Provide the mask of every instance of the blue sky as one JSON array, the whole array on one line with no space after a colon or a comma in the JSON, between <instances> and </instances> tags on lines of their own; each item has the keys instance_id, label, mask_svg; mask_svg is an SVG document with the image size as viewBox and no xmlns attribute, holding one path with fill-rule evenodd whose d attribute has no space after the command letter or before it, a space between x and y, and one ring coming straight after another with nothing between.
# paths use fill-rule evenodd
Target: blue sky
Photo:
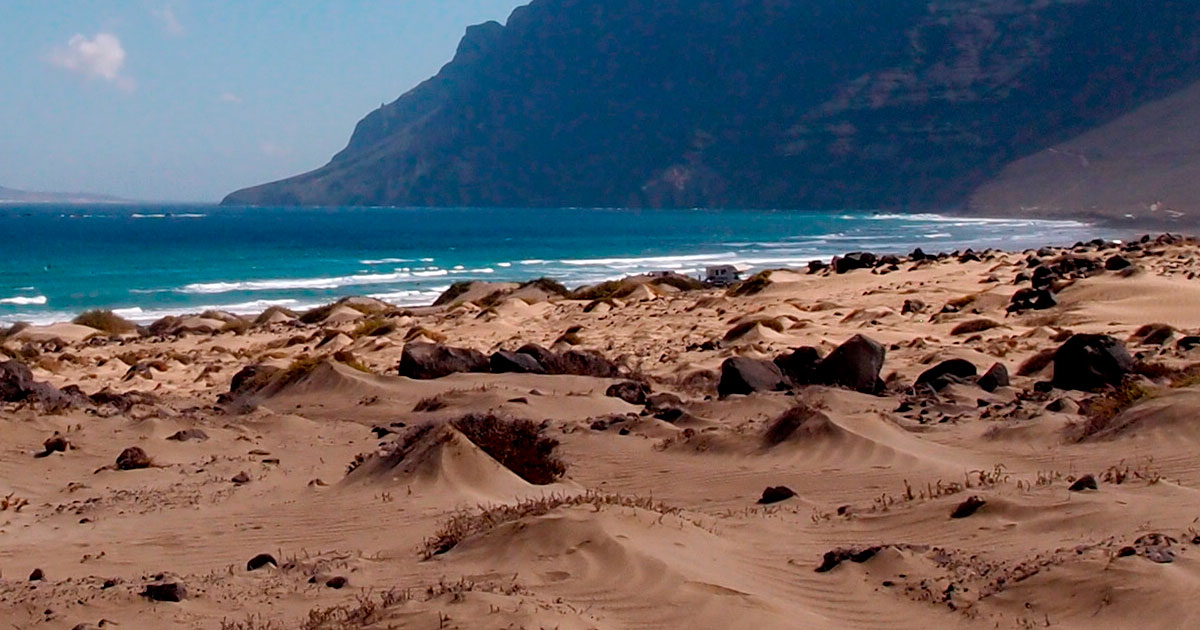
<instances>
[{"instance_id":1,"label":"blue sky","mask_svg":"<svg viewBox=\"0 0 1200 630\"><path fill-rule=\"evenodd\" d=\"M390 102L449 62L466 26L493 19L503 22L523 0L287 0L0 0L0 186L32 190L103 193L144 200L215 201L234 189L299 173L322 165L346 144L356 122L383 102Z\"/></svg>"}]
</instances>

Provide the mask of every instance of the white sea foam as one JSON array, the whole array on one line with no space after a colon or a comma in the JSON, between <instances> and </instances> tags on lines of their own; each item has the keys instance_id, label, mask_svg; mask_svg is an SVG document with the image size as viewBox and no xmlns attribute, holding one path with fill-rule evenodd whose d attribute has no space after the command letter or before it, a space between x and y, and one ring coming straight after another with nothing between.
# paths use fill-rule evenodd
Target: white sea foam
<instances>
[{"instance_id":1,"label":"white sea foam","mask_svg":"<svg viewBox=\"0 0 1200 630\"><path fill-rule=\"evenodd\" d=\"M667 267L674 265L678 266L697 261L724 261L736 257L737 254L730 252L724 253L665 256L631 257L598 258L592 259L565 259L558 262L563 264L575 266L605 266L620 268L629 266L656 265Z\"/></svg>"},{"instance_id":2,"label":"white sea foam","mask_svg":"<svg viewBox=\"0 0 1200 630\"><path fill-rule=\"evenodd\" d=\"M393 264L399 264L411 262L415 262L415 259L393 258L384 258L382 259L374 259L360 260L359 264L370 266Z\"/></svg>"},{"instance_id":3,"label":"white sea foam","mask_svg":"<svg viewBox=\"0 0 1200 630\"><path fill-rule=\"evenodd\" d=\"M319 289L336 289L344 287L394 283L408 281L413 277L423 277L448 275L445 270L420 272L401 272L382 274L360 274L348 276L313 278L279 279L233 282L193 283L180 288L180 292L191 294L217 294L241 291L249 292L264 291Z\"/></svg>"},{"instance_id":4,"label":"white sea foam","mask_svg":"<svg viewBox=\"0 0 1200 630\"><path fill-rule=\"evenodd\" d=\"M39 295L37 296L17 296L0 299L0 304L22 306L41 305L45 305L48 300L46 296Z\"/></svg>"}]
</instances>

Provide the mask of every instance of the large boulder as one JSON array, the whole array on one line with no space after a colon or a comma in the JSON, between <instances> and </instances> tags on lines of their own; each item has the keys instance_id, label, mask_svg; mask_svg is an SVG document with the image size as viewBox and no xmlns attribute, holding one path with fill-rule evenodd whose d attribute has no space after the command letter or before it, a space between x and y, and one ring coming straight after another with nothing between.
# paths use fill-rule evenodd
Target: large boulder
<instances>
[{"instance_id":1,"label":"large boulder","mask_svg":"<svg viewBox=\"0 0 1200 630\"><path fill-rule=\"evenodd\" d=\"M828 385L843 387L866 393L876 393L884 389L880 375L886 356L886 349L882 344L862 335L856 335L831 352L818 366L821 382Z\"/></svg>"},{"instance_id":2,"label":"large boulder","mask_svg":"<svg viewBox=\"0 0 1200 630\"><path fill-rule=\"evenodd\" d=\"M1134 362L1123 343L1114 337L1097 334L1077 334L1068 339L1053 355L1054 370L1053 385L1059 389L1092 391L1111 385L1119 384L1132 370Z\"/></svg>"},{"instance_id":3,"label":"large boulder","mask_svg":"<svg viewBox=\"0 0 1200 630\"><path fill-rule=\"evenodd\" d=\"M964 359L951 359L942 362L922 373L914 383L914 387L929 386L936 390L940 390L952 383L964 382L975 377L978 373L975 365Z\"/></svg>"},{"instance_id":4,"label":"large boulder","mask_svg":"<svg viewBox=\"0 0 1200 630\"><path fill-rule=\"evenodd\" d=\"M617 365L595 352L584 350L570 350L557 356L555 369L551 369L551 373L604 378L613 378L619 376L620 371Z\"/></svg>"},{"instance_id":5,"label":"large boulder","mask_svg":"<svg viewBox=\"0 0 1200 630\"><path fill-rule=\"evenodd\" d=\"M30 368L23 363L15 360L11 360L0 363L0 402L37 402L49 408L60 408L70 406L73 401L71 396L62 393L59 389L48 383L35 381Z\"/></svg>"},{"instance_id":6,"label":"large boulder","mask_svg":"<svg viewBox=\"0 0 1200 630\"><path fill-rule=\"evenodd\" d=\"M535 357L528 354L501 350L493 354L490 358L490 368L493 373L500 374L508 373L533 374L546 374L546 369Z\"/></svg>"},{"instance_id":7,"label":"large boulder","mask_svg":"<svg viewBox=\"0 0 1200 630\"><path fill-rule=\"evenodd\" d=\"M404 348L398 368L400 376L421 380L429 380L441 378L452 374L466 372L485 373L490 372L490 362L488 357L481 352L471 349L452 347L434 343L407 343Z\"/></svg>"},{"instance_id":8,"label":"large boulder","mask_svg":"<svg viewBox=\"0 0 1200 630\"><path fill-rule=\"evenodd\" d=\"M0 363L0 402L21 402L27 400L33 393L35 382L30 368L24 364L14 360L10 360Z\"/></svg>"},{"instance_id":9,"label":"large boulder","mask_svg":"<svg viewBox=\"0 0 1200 630\"><path fill-rule=\"evenodd\" d=\"M1030 289L1026 288L1016 292L1013 296L1007 310L1010 313L1018 312L1026 310L1045 310L1053 308L1057 306L1058 302L1053 293L1048 289Z\"/></svg>"},{"instance_id":10,"label":"large boulder","mask_svg":"<svg viewBox=\"0 0 1200 630\"><path fill-rule=\"evenodd\" d=\"M528 355L544 368L545 373L555 375L566 375L589 376L603 378L614 378L620 376L620 368L615 364L597 353L592 351L573 349L562 353L558 353L536 344L531 343L523 346L516 351L517 354Z\"/></svg>"},{"instance_id":11,"label":"large boulder","mask_svg":"<svg viewBox=\"0 0 1200 630\"><path fill-rule=\"evenodd\" d=\"M1010 377L1006 366L1001 363L996 363L978 379L977 384L983 390L990 393L995 391L1001 387L1006 387L1010 385Z\"/></svg>"},{"instance_id":12,"label":"large boulder","mask_svg":"<svg viewBox=\"0 0 1200 630\"><path fill-rule=\"evenodd\" d=\"M616 383L608 387L606 391L606 396L611 397L618 398L630 404L637 405L646 405L651 391L649 386L643 383L634 381L623 381L625 382Z\"/></svg>"},{"instance_id":13,"label":"large boulder","mask_svg":"<svg viewBox=\"0 0 1200 630\"><path fill-rule=\"evenodd\" d=\"M730 395L746 395L760 391L779 391L788 389L788 384L778 366L774 362L743 357L731 357L722 364L718 392L721 399Z\"/></svg>"},{"instance_id":14,"label":"large boulder","mask_svg":"<svg viewBox=\"0 0 1200 630\"><path fill-rule=\"evenodd\" d=\"M807 385L818 382L818 366L822 359L821 353L817 348L806 346L794 349L789 353L778 356L774 359L774 363L792 385L797 386Z\"/></svg>"},{"instance_id":15,"label":"large boulder","mask_svg":"<svg viewBox=\"0 0 1200 630\"><path fill-rule=\"evenodd\" d=\"M874 254L867 252L853 252L841 257L834 258L831 264L837 274L843 274L856 269L862 269L874 267L878 259Z\"/></svg>"}]
</instances>

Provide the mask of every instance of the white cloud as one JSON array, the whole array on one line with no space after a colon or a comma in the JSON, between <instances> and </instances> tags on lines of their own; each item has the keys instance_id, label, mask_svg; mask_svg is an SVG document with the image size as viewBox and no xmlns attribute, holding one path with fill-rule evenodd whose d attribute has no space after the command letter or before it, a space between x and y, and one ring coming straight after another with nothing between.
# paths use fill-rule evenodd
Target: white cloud
<instances>
[{"instance_id":1,"label":"white cloud","mask_svg":"<svg viewBox=\"0 0 1200 630\"><path fill-rule=\"evenodd\" d=\"M290 154L290 150L271 141L264 141L260 143L260 148L263 154L272 158L279 158L288 156Z\"/></svg>"},{"instance_id":2,"label":"white cloud","mask_svg":"<svg viewBox=\"0 0 1200 630\"><path fill-rule=\"evenodd\" d=\"M223 92L219 96L219 100L223 103L236 104L240 104L244 101L239 95L227 91Z\"/></svg>"},{"instance_id":3,"label":"white cloud","mask_svg":"<svg viewBox=\"0 0 1200 630\"><path fill-rule=\"evenodd\" d=\"M90 79L101 79L115 84L123 89L132 90L135 85L132 79L121 74L126 58L126 53L119 38L111 33L99 33L90 39L81 34L77 34L70 39L65 47L56 48L51 54L49 59L51 63L59 67L84 76Z\"/></svg>"},{"instance_id":4,"label":"white cloud","mask_svg":"<svg viewBox=\"0 0 1200 630\"><path fill-rule=\"evenodd\" d=\"M162 23L167 33L171 35L178 36L182 35L184 31L171 6L165 4L162 9L155 9L151 11Z\"/></svg>"}]
</instances>

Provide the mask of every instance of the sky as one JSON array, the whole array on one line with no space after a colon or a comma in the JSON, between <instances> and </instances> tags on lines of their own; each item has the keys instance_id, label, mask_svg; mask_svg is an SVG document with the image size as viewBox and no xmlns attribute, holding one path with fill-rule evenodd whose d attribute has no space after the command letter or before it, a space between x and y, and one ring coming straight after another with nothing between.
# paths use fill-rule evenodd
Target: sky
<instances>
[{"instance_id":1,"label":"sky","mask_svg":"<svg viewBox=\"0 0 1200 630\"><path fill-rule=\"evenodd\" d=\"M358 120L436 73L451 58L467 26L491 20L504 22L513 9L529 0L105 0L0 0L0 186L35 191L99 193L146 201L216 202L235 189L285 177L320 167L345 146Z\"/></svg>"}]
</instances>

